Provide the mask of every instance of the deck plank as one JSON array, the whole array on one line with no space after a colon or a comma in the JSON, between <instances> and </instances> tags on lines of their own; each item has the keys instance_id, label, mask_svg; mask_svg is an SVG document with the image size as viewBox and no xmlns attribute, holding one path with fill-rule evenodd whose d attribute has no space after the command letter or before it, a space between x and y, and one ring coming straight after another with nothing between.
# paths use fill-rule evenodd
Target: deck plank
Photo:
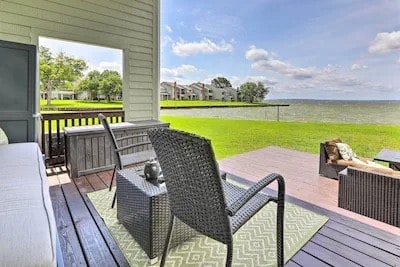
<instances>
[{"instance_id":1,"label":"deck plank","mask_svg":"<svg viewBox=\"0 0 400 267\"><path fill-rule=\"evenodd\" d=\"M385 246L389 243L382 240L377 239L371 236L367 239L368 243L362 240L356 238L360 235L355 231L350 232L351 235L345 234L327 226L317 232L343 244L349 244L353 248L366 254L372 257L388 264L392 264L394 262L400 262L400 258L393 253L400 248L394 246L390 246L394 250L386 250ZM377 241L375 243L370 241ZM330 223L329 226L333 226Z\"/></svg>"},{"instance_id":2,"label":"deck plank","mask_svg":"<svg viewBox=\"0 0 400 267\"><path fill-rule=\"evenodd\" d=\"M390 233L383 233L377 229L362 229L362 227L356 228L350 227L349 224L344 224L337 221L331 221L327 223L327 226L334 230L339 231L347 235L350 235L359 240L367 244L380 248L380 249L395 255L400 255L400 245L394 244L398 242L396 242L396 236L390 235ZM400 263L400 256L396 258L398 258ZM359 227L359 224L355 225Z\"/></svg>"},{"instance_id":3,"label":"deck plank","mask_svg":"<svg viewBox=\"0 0 400 267\"><path fill-rule=\"evenodd\" d=\"M344 267L342 266L350 267L361 266L360 264L356 264L356 263L352 261L321 246L313 242L308 242L302 249L302 250L324 262L332 266Z\"/></svg>"},{"instance_id":4,"label":"deck plank","mask_svg":"<svg viewBox=\"0 0 400 267\"><path fill-rule=\"evenodd\" d=\"M83 194L82 197L86 204L89 211L92 215L93 219L97 225L107 244L114 258L118 264L120 267L129 266L129 264L113 238L106 225L105 225L103 220L98 213L90 200L86 194Z\"/></svg>"},{"instance_id":5,"label":"deck plank","mask_svg":"<svg viewBox=\"0 0 400 267\"><path fill-rule=\"evenodd\" d=\"M99 174L88 174L90 175L85 175L86 178L89 183L93 188L95 191L104 189L108 187L108 185L104 183L102 179L97 175Z\"/></svg>"},{"instance_id":6,"label":"deck plank","mask_svg":"<svg viewBox=\"0 0 400 267\"><path fill-rule=\"evenodd\" d=\"M88 263L91 266L118 266L113 257L102 235L97 227L80 194L74 183L70 183L61 186L64 193L75 227Z\"/></svg>"},{"instance_id":7,"label":"deck plank","mask_svg":"<svg viewBox=\"0 0 400 267\"><path fill-rule=\"evenodd\" d=\"M320 246L325 248L329 250L358 264L367 267L379 267L390 266L390 265L374 258L359 251L353 248L353 243L343 244L326 236L317 233L312 239L312 241Z\"/></svg>"},{"instance_id":8,"label":"deck plank","mask_svg":"<svg viewBox=\"0 0 400 267\"><path fill-rule=\"evenodd\" d=\"M77 235L75 231L74 225L65 200L61 187L59 185L50 187L50 194L52 201L53 208L55 216L58 234L63 255L63 259L65 266L86 266L86 260Z\"/></svg>"},{"instance_id":9,"label":"deck plank","mask_svg":"<svg viewBox=\"0 0 400 267\"><path fill-rule=\"evenodd\" d=\"M300 267L302 266L298 264L293 261L289 260L285 265L287 267Z\"/></svg>"},{"instance_id":10,"label":"deck plank","mask_svg":"<svg viewBox=\"0 0 400 267\"><path fill-rule=\"evenodd\" d=\"M347 226L347 231L351 232L351 231L355 230L360 233L364 233L365 235L374 237L378 239L389 241L393 244L392 249L400 248L400 236L393 234L370 225L366 224L345 216L310 203L301 200L287 195L286 199L290 202L300 206L306 209L311 210L321 215L324 215L330 218L330 222L336 222L338 227L341 225Z\"/></svg>"},{"instance_id":11,"label":"deck plank","mask_svg":"<svg viewBox=\"0 0 400 267\"><path fill-rule=\"evenodd\" d=\"M73 178L73 181L79 189L80 192L83 193L87 193L95 191L95 190L87 180L85 176L81 176L77 178Z\"/></svg>"},{"instance_id":12,"label":"deck plank","mask_svg":"<svg viewBox=\"0 0 400 267\"><path fill-rule=\"evenodd\" d=\"M294 255L290 260L301 266L310 267L318 266L319 267L329 267L330 265L307 253L301 250L299 252Z\"/></svg>"},{"instance_id":13,"label":"deck plank","mask_svg":"<svg viewBox=\"0 0 400 267\"><path fill-rule=\"evenodd\" d=\"M113 172L111 171L104 171L106 172L102 172L97 174L98 176L103 182L105 184L108 186L109 186L112 179L112 176ZM116 179L113 180L113 185L115 185Z\"/></svg>"}]
</instances>

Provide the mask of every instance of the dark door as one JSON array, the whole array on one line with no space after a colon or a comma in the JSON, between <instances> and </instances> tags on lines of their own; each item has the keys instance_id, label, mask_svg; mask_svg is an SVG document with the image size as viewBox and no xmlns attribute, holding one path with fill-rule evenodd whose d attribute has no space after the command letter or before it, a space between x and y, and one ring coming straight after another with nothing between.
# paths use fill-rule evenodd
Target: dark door
<instances>
[{"instance_id":1,"label":"dark door","mask_svg":"<svg viewBox=\"0 0 400 267\"><path fill-rule=\"evenodd\" d=\"M36 122L35 115L37 106L35 90L36 70L36 46L30 45L0 41L0 126L6 133L10 143L25 142L30 142L35 141L37 134L35 134L36 128Z\"/></svg>"}]
</instances>

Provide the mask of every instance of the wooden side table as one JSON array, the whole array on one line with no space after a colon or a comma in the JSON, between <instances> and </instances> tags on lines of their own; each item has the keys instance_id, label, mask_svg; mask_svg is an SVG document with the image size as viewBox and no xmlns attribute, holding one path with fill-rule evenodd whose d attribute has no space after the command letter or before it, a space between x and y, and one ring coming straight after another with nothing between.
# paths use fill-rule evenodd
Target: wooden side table
<instances>
[{"instance_id":1,"label":"wooden side table","mask_svg":"<svg viewBox=\"0 0 400 267\"><path fill-rule=\"evenodd\" d=\"M156 185L147 181L139 175L140 173L132 169L125 169L117 172L116 180L117 186L117 217L146 253L150 259L150 263L153 264L158 261L158 257L162 254L170 220L170 214L167 190L164 184ZM176 219L176 225L174 229L171 247L178 245L198 233L187 225Z\"/></svg>"}]
</instances>

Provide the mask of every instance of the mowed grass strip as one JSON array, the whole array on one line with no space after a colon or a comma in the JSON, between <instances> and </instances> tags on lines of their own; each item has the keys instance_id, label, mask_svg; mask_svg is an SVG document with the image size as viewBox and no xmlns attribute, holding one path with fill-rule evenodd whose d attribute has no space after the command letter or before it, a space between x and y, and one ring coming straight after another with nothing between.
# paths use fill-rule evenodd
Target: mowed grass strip
<instances>
[{"instance_id":1,"label":"mowed grass strip","mask_svg":"<svg viewBox=\"0 0 400 267\"><path fill-rule=\"evenodd\" d=\"M40 107L62 108L91 108L95 109L108 108L122 108L122 101L112 101L108 102L104 101L100 101L94 100L95 101L85 100L51 100L51 104L49 107L47 104L47 100L40 100Z\"/></svg>"},{"instance_id":2,"label":"mowed grass strip","mask_svg":"<svg viewBox=\"0 0 400 267\"><path fill-rule=\"evenodd\" d=\"M223 158L247 152L269 146L278 146L291 149L318 154L320 142L337 137L341 137L342 141L348 143L359 156L372 158L383 148L387 148L400 150L400 126L396 125L374 125L352 124L328 123L284 122L224 119L216 118L202 118L174 116L162 116L161 120L170 123L172 128L194 133L211 139L216 154L217 160Z\"/></svg>"}]
</instances>

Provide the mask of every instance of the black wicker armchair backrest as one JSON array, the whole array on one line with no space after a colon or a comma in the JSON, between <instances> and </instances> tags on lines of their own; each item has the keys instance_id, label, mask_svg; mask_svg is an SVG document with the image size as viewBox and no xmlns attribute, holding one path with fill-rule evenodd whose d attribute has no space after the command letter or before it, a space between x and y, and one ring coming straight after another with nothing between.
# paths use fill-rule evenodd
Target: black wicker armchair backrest
<instances>
[{"instance_id":1,"label":"black wicker armchair backrest","mask_svg":"<svg viewBox=\"0 0 400 267\"><path fill-rule=\"evenodd\" d=\"M167 128L155 128L148 131L148 135L151 141L164 174L171 210L174 215L182 221L201 233L221 242L226 243L230 241L232 236L231 231L230 221L225 210L226 204L218 168L212 148L210 140L187 133Z\"/></svg>"},{"instance_id":2,"label":"black wicker armchair backrest","mask_svg":"<svg viewBox=\"0 0 400 267\"><path fill-rule=\"evenodd\" d=\"M121 159L120 152L117 151L119 147L118 146L115 136L112 130L111 129L106 117L101 112L100 114L99 112L98 117L102 124L105 129L106 134L109 139L111 143L111 147L113 152L115 163L117 168L120 170L122 169L122 164Z\"/></svg>"}]
</instances>

